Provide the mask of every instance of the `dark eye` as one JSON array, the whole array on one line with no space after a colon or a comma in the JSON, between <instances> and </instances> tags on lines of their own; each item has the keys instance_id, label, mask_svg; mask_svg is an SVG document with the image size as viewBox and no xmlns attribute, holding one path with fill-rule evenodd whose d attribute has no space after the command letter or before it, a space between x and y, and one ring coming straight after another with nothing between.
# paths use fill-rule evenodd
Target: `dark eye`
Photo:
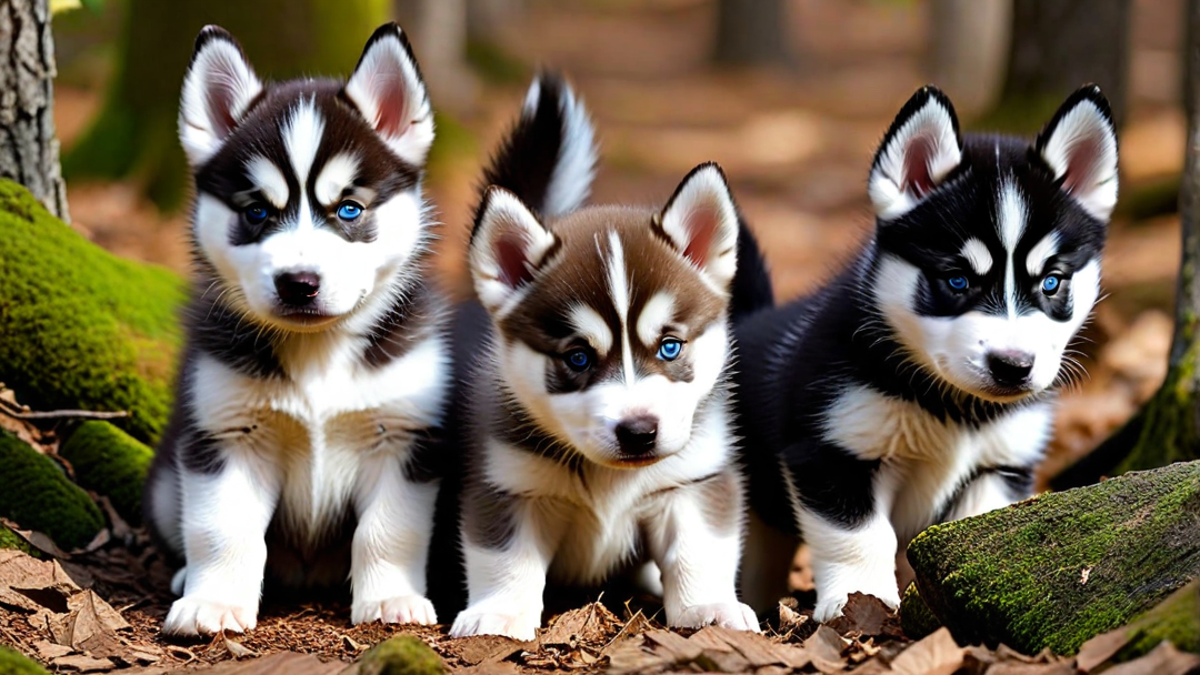
<instances>
[{"instance_id":1,"label":"dark eye","mask_svg":"<svg viewBox=\"0 0 1200 675\"><path fill-rule=\"evenodd\" d=\"M1061 283L1061 278L1057 275L1052 274L1046 276L1042 281L1041 287L1044 294L1048 296L1052 296L1055 295L1059 288Z\"/></svg>"},{"instance_id":2,"label":"dark eye","mask_svg":"<svg viewBox=\"0 0 1200 675\"><path fill-rule=\"evenodd\" d=\"M657 356L660 360L673 361L680 355L683 343L679 340L675 338L665 338L661 341Z\"/></svg>"},{"instance_id":3,"label":"dark eye","mask_svg":"<svg viewBox=\"0 0 1200 675\"><path fill-rule=\"evenodd\" d=\"M965 276L961 275L950 277L946 280L951 289L958 291L965 291L969 286L969 279Z\"/></svg>"},{"instance_id":4,"label":"dark eye","mask_svg":"<svg viewBox=\"0 0 1200 675\"><path fill-rule=\"evenodd\" d=\"M363 207L357 203L346 201L338 205L337 216L344 221L352 221L356 220L362 215Z\"/></svg>"},{"instance_id":5,"label":"dark eye","mask_svg":"<svg viewBox=\"0 0 1200 675\"><path fill-rule=\"evenodd\" d=\"M252 225L259 225L266 221L269 215L269 211L264 205L255 203L245 209L244 216L247 222Z\"/></svg>"},{"instance_id":6,"label":"dark eye","mask_svg":"<svg viewBox=\"0 0 1200 675\"><path fill-rule=\"evenodd\" d=\"M585 371L591 367L593 362L593 356L590 350L583 348L576 348L566 353L563 358L568 367L576 372L581 372Z\"/></svg>"}]
</instances>

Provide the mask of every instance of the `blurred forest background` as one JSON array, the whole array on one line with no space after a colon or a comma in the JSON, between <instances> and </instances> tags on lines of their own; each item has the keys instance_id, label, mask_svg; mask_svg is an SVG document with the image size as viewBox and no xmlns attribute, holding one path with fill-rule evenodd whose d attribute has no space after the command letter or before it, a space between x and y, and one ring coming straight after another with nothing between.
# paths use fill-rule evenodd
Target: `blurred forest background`
<instances>
[{"instance_id":1,"label":"blurred forest background","mask_svg":"<svg viewBox=\"0 0 1200 675\"><path fill-rule=\"evenodd\" d=\"M724 165L751 225L765 245L781 300L809 290L850 254L872 225L864 184L874 146L911 91L930 81L947 91L967 127L1032 135L1076 85L1097 81L1113 101L1120 123L1122 185L1104 275L1107 292L1081 348L1090 378L1065 395L1047 476L1096 445L1156 390L1166 371L1180 242L1176 202L1186 138L1182 99L1183 0L86 0L54 0L53 32L57 61L54 111L73 226L115 253L187 272L187 180L175 133L178 92L195 34L205 23L219 23L241 40L262 78L348 74L374 26L394 18L406 29L430 87L439 129L426 184L443 226L441 269L449 289L464 293L463 246L481 164L517 110L530 76L541 66L564 70L594 113L604 150L594 200L660 202L692 166L711 159Z\"/></svg>"}]
</instances>

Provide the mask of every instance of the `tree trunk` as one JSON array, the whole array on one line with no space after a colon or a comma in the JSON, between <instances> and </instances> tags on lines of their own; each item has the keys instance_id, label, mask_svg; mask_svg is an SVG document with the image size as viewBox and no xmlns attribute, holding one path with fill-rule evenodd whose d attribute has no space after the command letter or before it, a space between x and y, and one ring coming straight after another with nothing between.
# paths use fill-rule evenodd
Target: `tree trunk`
<instances>
[{"instance_id":1,"label":"tree trunk","mask_svg":"<svg viewBox=\"0 0 1200 675\"><path fill-rule=\"evenodd\" d=\"M50 12L47 0L0 0L0 90L0 178L8 178L24 185L56 216L64 220L68 219L65 185L61 173L58 144L53 115L53 78L56 74Z\"/></svg>"},{"instance_id":2,"label":"tree trunk","mask_svg":"<svg viewBox=\"0 0 1200 675\"><path fill-rule=\"evenodd\" d=\"M474 103L479 88L466 62L468 30L468 0L397 0L394 5L396 16L409 33L409 38L420 59L420 65L432 97L440 110L466 110Z\"/></svg>"},{"instance_id":3,"label":"tree trunk","mask_svg":"<svg viewBox=\"0 0 1200 675\"><path fill-rule=\"evenodd\" d=\"M1052 482L1053 488L1062 489L1092 483L1109 474L1161 466L1178 461L1200 459L1200 372L1197 359L1200 354L1200 263L1200 0L1187 0L1185 21L1186 39L1183 98L1188 125L1184 172L1181 181L1179 207L1182 224L1182 255L1177 291L1174 332L1166 379L1158 391L1126 425L1087 456L1055 477Z\"/></svg>"},{"instance_id":4,"label":"tree trunk","mask_svg":"<svg viewBox=\"0 0 1200 675\"><path fill-rule=\"evenodd\" d=\"M714 59L719 63L733 65L747 65L782 64L788 61L786 21L786 8L783 0L718 0L717 27Z\"/></svg>"},{"instance_id":5,"label":"tree trunk","mask_svg":"<svg viewBox=\"0 0 1200 675\"><path fill-rule=\"evenodd\" d=\"M239 40L260 77L276 80L299 76L348 76L373 30L393 16L389 0L257 0L252 3L235 0L127 0L116 73L100 115L85 136L65 159L67 176L106 179L137 178L147 195L165 209L181 206L187 187L186 163L176 133L180 88L197 33L206 23L224 26Z\"/></svg>"},{"instance_id":6,"label":"tree trunk","mask_svg":"<svg viewBox=\"0 0 1200 675\"><path fill-rule=\"evenodd\" d=\"M989 122L1011 131L1032 132L1057 109L1063 98L1083 84L1090 82L1098 84L1110 102L1118 125L1123 121L1127 90L1130 53L1130 20L1132 0L1014 0L1012 16L1012 39L1001 103Z\"/></svg>"},{"instance_id":7,"label":"tree trunk","mask_svg":"<svg viewBox=\"0 0 1200 675\"><path fill-rule=\"evenodd\" d=\"M932 0L930 7L931 38L929 60L931 80L950 95L958 112L970 115L978 114L996 103L1003 81L1011 36L1013 0Z\"/></svg>"},{"instance_id":8,"label":"tree trunk","mask_svg":"<svg viewBox=\"0 0 1200 675\"><path fill-rule=\"evenodd\" d=\"M949 627L961 644L1002 643L1031 655L1048 647L1056 653L1071 654L1092 636L1124 625L1200 575L1200 462L1190 462L1125 476L1068 492L1050 493L976 517L934 526L917 536L906 551L914 570L920 597L944 625Z\"/></svg>"}]
</instances>

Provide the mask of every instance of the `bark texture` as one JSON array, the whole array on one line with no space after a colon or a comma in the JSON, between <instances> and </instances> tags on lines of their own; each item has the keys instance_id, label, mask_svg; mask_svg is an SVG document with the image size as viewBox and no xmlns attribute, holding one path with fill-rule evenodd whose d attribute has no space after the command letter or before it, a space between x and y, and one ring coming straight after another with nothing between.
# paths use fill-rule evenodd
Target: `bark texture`
<instances>
[{"instance_id":1,"label":"bark texture","mask_svg":"<svg viewBox=\"0 0 1200 675\"><path fill-rule=\"evenodd\" d=\"M719 63L734 65L782 64L788 61L786 22L786 8L783 0L718 0L717 26L714 59Z\"/></svg>"},{"instance_id":2,"label":"bark texture","mask_svg":"<svg viewBox=\"0 0 1200 675\"><path fill-rule=\"evenodd\" d=\"M949 94L960 114L974 115L996 104L1003 81L1011 37L1013 0L933 0L929 3L930 21L930 79Z\"/></svg>"},{"instance_id":3,"label":"bark texture","mask_svg":"<svg viewBox=\"0 0 1200 675\"><path fill-rule=\"evenodd\" d=\"M1073 654L1089 637L1121 627L1200 575L1200 462L1189 462L1145 472L1137 472L1095 485L1059 493L1050 493L984 515L932 527L917 537L907 550L921 598L961 644L1003 643L1030 655L1047 647L1059 654Z\"/></svg>"},{"instance_id":4,"label":"bark texture","mask_svg":"<svg viewBox=\"0 0 1200 675\"><path fill-rule=\"evenodd\" d=\"M64 220L68 219L65 185L61 173L58 142L53 117L53 81L56 71L48 0L0 0L0 176L23 184L56 216Z\"/></svg>"}]
</instances>

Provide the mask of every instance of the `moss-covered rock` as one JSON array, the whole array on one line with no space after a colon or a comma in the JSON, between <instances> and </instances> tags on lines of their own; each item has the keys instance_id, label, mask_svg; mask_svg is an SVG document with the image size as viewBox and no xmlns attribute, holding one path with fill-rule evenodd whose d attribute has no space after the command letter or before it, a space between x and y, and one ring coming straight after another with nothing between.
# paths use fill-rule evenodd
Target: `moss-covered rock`
<instances>
[{"instance_id":1,"label":"moss-covered rock","mask_svg":"<svg viewBox=\"0 0 1200 675\"><path fill-rule=\"evenodd\" d=\"M185 299L185 283L168 270L114 257L53 217L22 187L9 181L0 181L0 381L15 391L19 401L36 409L128 410L131 416L116 423L141 441L153 443L165 425L172 397L172 380L181 333L176 314Z\"/></svg>"},{"instance_id":2,"label":"moss-covered rock","mask_svg":"<svg viewBox=\"0 0 1200 675\"><path fill-rule=\"evenodd\" d=\"M16 550L35 557L41 557L40 553L34 549L23 539L5 525L0 524L0 549Z\"/></svg>"},{"instance_id":3,"label":"moss-covered rock","mask_svg":"<svg viewBox=\"0 0 1200 675\"><path fill-rule=\"evenodd\" d=\"M1125 629L1130 642L1118 655L1118 661L1130 660L1148 653L1162 642L1167 641L1184 651L1200 654L1200 580L1196 580L1175 592L1164 601L1132 621Z\"/></svg>"},{"instance_id":4,"label":"moss-covered rock","mask_svg":"<svg viewBox=\"0 0 1200 675\"><path fill-rule=\"evenodd\" d=\"M136 525L141 523L141 503L142 487L153 456L153 451L147 446L106 421L89 421L79 427L59 451L60 455L72 464L75 474L76 482L83 487L108 497L116 511L129 523Z\"/></svg>"},{"instance_id":5,"label":"moss-covered rock","mask_svg":"<svg viewBox=\"0 0 1200 675\"><path fill-rule=\"evenodd\" d=\"M409 635L400 635L379 643L360 658L357 670L358 675L438 675L447 672L442 659L427 645L417 637Z\"/></svg>"},{"instance_id":6,"label":"moss-covered rock","mask_svg":"<svg viewBox=\"0 0 1200 675\"><path fill-rule=\"evenodd\" d=\"M941 627L941 623L921 598L915 582L907 587L902 597L899 610L902 630L907 638L918 640L931 634Z\"/></svg>"},{"instance_id":7,"label":"moss-covered rock","mask_svg":"<svg viewBox=\"0 0 1200 675\"><path fill-rule=\"evenodd\" d=\"M0 646L0 675L46 675L47 671L32 660L6 646Z\"/></svg>"},{"instance_id":8,"label":"moss-covered rock","mask_svg":"<svg viewBox=\"0 0 1200 675\"><path fill-rule=\"evenodd\" d=\"M1200 461L1126 475L1097 485L1042 496L980 516L932 527L918 536L907 549L922 600L961 643L1004 643L1030 654L1047 647L1059 654L1073 654L1087 638L1119 627L1149 609L1200 574Z\"/></svg>"},{"instance_id":9,"label":"moss-covered rock","mask_svg":"<svg viewBox=\"0 0 1200 675\"><path fill-rule=\"evenodd\" d=\"M41 454L11 434L0 431L0 516L8 518L24 528L41 532L49 536L59 547L69 550L87 545L104 526L104 519L99 509L86 492L71 482L59 467L49 458Z\"/></svg>"}]
</instances>

